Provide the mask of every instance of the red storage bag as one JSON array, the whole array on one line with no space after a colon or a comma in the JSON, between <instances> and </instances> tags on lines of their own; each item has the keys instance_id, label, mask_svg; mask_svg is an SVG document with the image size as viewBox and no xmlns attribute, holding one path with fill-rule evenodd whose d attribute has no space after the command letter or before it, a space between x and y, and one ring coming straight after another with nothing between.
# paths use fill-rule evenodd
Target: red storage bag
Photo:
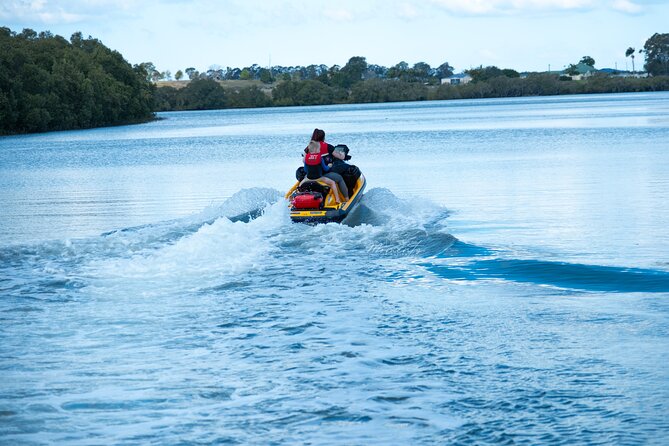
<instances>
[{"instance_id":1,"label":"red storage bag","mask_svg":"<svg viewBox=\"0 0 669 446\"><path fill-rule=\"evenodd\" d=\"M323 202L323 198L321 194L317 193L309 193L305 194L300 194L295 196L292 201L292 206L296 209L317 209L321 208Z\"/></svg>"}]
</instances>

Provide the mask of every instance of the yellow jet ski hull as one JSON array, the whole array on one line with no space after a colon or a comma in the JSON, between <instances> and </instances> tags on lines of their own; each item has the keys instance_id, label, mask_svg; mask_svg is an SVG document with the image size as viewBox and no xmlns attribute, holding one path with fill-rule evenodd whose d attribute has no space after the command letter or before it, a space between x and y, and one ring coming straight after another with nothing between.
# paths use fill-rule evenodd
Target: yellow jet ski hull
<instances>
[{"instance_id":1,"label":"yellow jet ski hull","mask_svg":"<svg viewBox=\"0 0 669 446\"><path fill-rule=\"evenodd\" d=\"M349 195L349 200L343 203L337 203L333 192L329 189L325 183L317 182L328 189L328 192L320 206L311 208L297 208L294 203L295 197L299 194L298 187L300 184L299 180L288 192L285 197L290 201L291 211L290 216L293 222L316 223L341 222L359 202L361 200L366 184L366 180L363 174L360 174L352 191Z\"/></svg>"}]
</instances>

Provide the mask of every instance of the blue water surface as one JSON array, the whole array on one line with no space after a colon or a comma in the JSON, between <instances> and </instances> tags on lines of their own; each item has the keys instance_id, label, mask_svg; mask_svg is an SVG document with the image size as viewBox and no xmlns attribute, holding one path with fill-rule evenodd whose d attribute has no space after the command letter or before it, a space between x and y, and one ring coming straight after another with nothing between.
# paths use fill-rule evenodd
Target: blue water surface
<instances>
[{"instance_id":1,"label":"blue water surface","mask_svg":"<svg viewBox=\"0 0 669 446\"><path fill-rule=\"evenodd\" d=\"M665 444L669 429L669 93L653 93L450 101L166 113L157 121L143 125L0 138L0 444ZM291 223L283 194L292 184L301 153L314 127L324 128L331 143L345 143L369 182L364 198L344 223L312 226Z\"/></svg>"}]
</instances>

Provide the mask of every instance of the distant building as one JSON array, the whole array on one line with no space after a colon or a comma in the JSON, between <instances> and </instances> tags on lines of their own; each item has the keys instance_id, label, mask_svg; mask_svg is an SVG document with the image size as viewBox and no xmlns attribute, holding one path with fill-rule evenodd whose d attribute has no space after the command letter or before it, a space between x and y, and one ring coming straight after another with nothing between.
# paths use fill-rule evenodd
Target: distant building
<instances>
[{"instance_id":1,"label":"distant building","mask_svg":"<svg viewBox=\"0 0 669 446\"><path fill-rule=\"evenodd\" d=\"M457 85L462 84L466 84L472 81L472 77L468 74L464 73L460 73L451 76L447 78L441 78L441 84Z\"/></svg>"},{"instance_id":2,"label":"distant building","mask_svg":"<svg viewBox=\"0 0 669 446\"><path fill-rule=\"evenodd\" d=\"M570 76L574 80L581 80L589 77L595 74L598 71L593 66L587 65L583 63L579 63L575 66L579 74L572 75L568 75L565 70L561 74L566 76Z\"/></svg>"}]
</instances>

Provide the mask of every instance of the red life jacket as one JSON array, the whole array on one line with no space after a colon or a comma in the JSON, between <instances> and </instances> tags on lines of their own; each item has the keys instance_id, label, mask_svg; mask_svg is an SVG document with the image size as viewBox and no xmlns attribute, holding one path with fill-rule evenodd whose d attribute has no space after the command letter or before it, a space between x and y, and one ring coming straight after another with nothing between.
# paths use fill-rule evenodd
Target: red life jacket
<instances>
[{"instance_id":1,"label":"red life jacket","mask_svg":"<svg viewBox=\"0 0 669 446\"><path fill-rule=\"evenodd\" d=\"M326 142L320 141L319 144L320 155L323 156L329 155L328 145ZM309 154L308 147L303 150L307 154Z\"/></svg>"},{"instance_id":2,"label":"red life jacket","mask_svg":"<svg viewBox=\"0 0 669 446\"><path fill-rule=\"evenodd\" d=\"M329 154L328 150L328 146L326 142L319 142L320 146L320 153L310 153L307 151L304 158L305 169L307 174L307 178L313 180L317 179L323 176L324 172L327 168L324 167L323 157Z\"/></svg>"},{"instance_id":3,"label":"red life jacket","mask_svg":"<svg viewBox=\"0 0 669 446\"><path fill-rule=\"evenodd\" d=\"M305 154L305 163L309 166L316 166L321 165L322 155L319 153L314 154L310 153L306 153L308 154Z\"/></svg>"},{"instance_id":4,"label":"red life jacket","mask_svg":"<svg viewBox=\"0 0 669 446\"><path fill-rule=\"evenodd\" d=\"M306 153L304 159L305 169L308 179L315 180L323 176L322 154L318 153Z\"/></svg>"}]
</instances>

